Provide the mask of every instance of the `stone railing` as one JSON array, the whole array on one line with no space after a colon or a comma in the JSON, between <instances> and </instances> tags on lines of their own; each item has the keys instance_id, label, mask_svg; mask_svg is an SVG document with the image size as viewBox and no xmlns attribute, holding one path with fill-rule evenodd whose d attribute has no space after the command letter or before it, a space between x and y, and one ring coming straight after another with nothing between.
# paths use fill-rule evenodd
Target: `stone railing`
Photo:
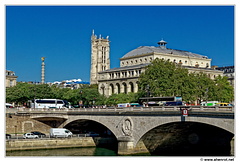
<instances>
[{"instance_id":1,"label":"stone railing","mask_svg":"<svg viewBox=\"0 0 240 162\"><path fill-rule=\"evenodd\" d=\"M158 107L116 107L96 108L60 108L62 109L56 108L16 108L12 108L6 109L6 113L28 112L31 113L37 112L52 113L74 112L114 112L112 111L119 112L129 112L127 111L134 112L143 112L162 111L179 111L182 109L189 109L187 110L197 112L197 111L208 112L218 112L216 111L223 112L234 112L234 107L230 106L181 106L183 107L175 106L162 106Z\"/></svg>"}]
</instances>

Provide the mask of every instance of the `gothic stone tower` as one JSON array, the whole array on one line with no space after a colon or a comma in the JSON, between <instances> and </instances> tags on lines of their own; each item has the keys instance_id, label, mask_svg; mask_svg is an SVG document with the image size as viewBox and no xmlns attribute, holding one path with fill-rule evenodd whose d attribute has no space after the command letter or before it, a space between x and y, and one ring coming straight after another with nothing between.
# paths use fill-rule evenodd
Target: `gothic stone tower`
<instances>
[{"instance_id":1,"label":"gothic stone tower","mask_svg":"<svg viewBox=\"0 0 240 162\"><path fill-rule=\"evenodd\" d=\"M105 70L110 69L110 60L109 56L110 50L110 44L109 46L110 41L108 39L108 35L105 40L100 34L99 38L94 34L94 30L93 30L91 38L91 69L90 80L90 84L97 84L98 82L99 77L98 72L104 71Z\"/></svg>"}]
</instances>

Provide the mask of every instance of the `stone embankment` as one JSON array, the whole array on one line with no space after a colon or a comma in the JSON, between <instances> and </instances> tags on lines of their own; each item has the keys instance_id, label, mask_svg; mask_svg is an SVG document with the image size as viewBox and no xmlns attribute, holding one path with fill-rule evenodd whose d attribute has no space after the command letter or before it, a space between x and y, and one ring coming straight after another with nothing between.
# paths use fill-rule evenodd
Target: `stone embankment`
<instances>
[{"instance_id":1,"label":"stone embankment","mask_svg":"<svg viewBox=\"0 0 240 162\"><path fill-rule=\"evenodd\" d=\"M14 151L29 150L48 149L67 148L88 147L97 147L97 146L109 148L116 150L118 145L116 139L112 138L90 137L80 137L76 138L69 138L39 139L24 139L10 140L6 140L6 151ZM136 147L132 148L131 152L123 153L122 155L134 154L149 153L149 152L142 141L139 141L139 142Z\"/></svg>"},{"instance_id":2,"label":"stone embankment","mask_svg":"<svg viewBox=\"0 0 240 162\"><path fill-rule=\"evenodd\" d=\"M27 150L42 149L67 148L76 147L96 147L96 145L92 137L82 137L80 138L66 138L48 139L31 139L13 140L7 140L6 143L6 151Z\"/></svg>"}]
</instances>

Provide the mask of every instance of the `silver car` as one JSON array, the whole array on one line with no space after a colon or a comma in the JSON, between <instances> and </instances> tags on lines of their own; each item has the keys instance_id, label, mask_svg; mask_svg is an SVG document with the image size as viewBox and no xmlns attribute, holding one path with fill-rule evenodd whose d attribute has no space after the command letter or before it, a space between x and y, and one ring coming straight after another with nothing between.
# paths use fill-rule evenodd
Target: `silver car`
<instances>
[{"instance_id":1,"label":"silver car","mask_svg":"<svg viewBox=\"0 0 240 162\"><path fill-rule=\"evenodd\" d=\"M31 138L39 138L39 136L32 133L25 133L23 136L24 139Z\"/></svg>"}]
</instances>

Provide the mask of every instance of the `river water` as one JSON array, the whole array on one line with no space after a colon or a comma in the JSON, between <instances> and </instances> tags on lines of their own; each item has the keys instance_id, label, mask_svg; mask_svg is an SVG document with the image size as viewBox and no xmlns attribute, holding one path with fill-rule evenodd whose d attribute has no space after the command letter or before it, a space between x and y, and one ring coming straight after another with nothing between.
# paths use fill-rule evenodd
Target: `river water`
<instances>
[{"instance_id":1,"label":"river water","mask_svg":"<svg viewBox=\"0 0 240 162\"><path fill-rule=\"evenodd\" d=\"M98 147L88 147L84 148L67 148L55 149L37 150L16 151L8 151L6 152L6 156L118 156L116 151L110 149ZM141 153L143 154L136 154L133 156L151 156L150 153L144 153L146 154Z\"/></svg>"},{"instance_id":2,"label":"river water","mask_svg":"<svg viewBox=\"0 0 240 162\"><path fill-rule=\"evenodd\" d=\"M86 148L73 148L57 149L39 150L18 151L10 151L6 152L6 156L117 156L117 152L116 151L104 148L94 147L88 147Z\"/></svg>"}]
</instances>

